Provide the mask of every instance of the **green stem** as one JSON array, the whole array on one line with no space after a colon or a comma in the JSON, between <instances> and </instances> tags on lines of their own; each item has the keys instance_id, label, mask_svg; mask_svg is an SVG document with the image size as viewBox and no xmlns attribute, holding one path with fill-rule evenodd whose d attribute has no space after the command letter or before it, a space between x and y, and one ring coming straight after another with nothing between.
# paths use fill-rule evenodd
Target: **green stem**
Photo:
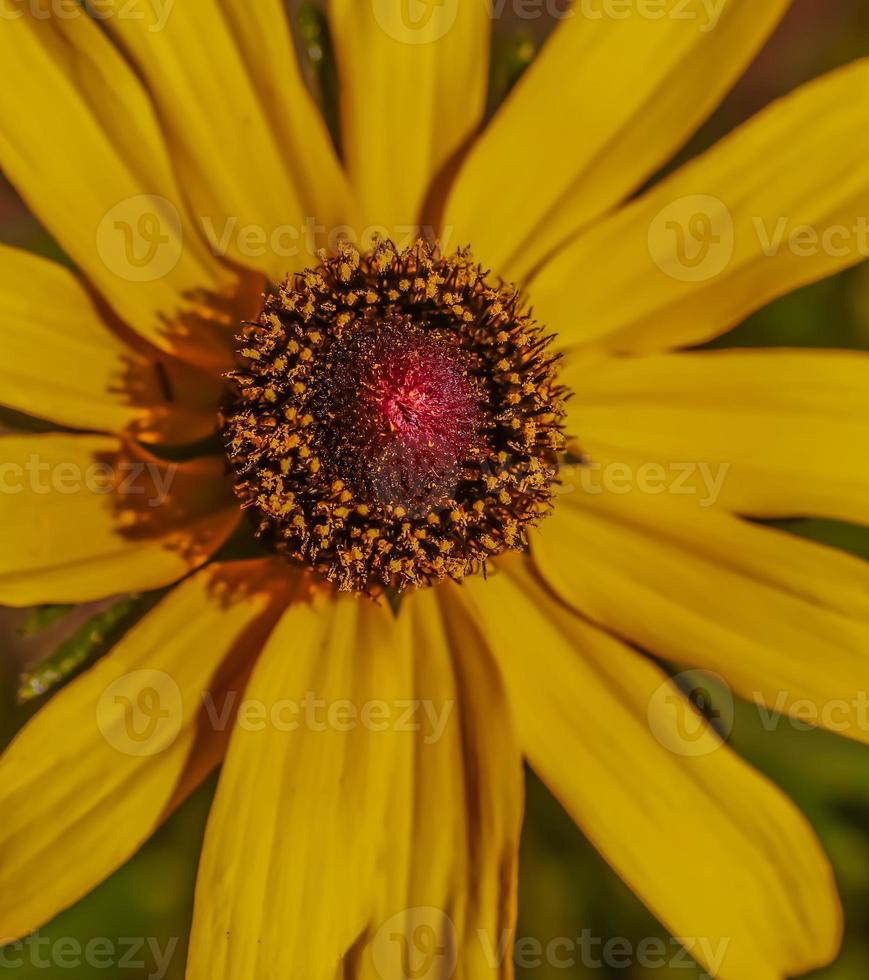
<instances>
[{"instance_id":1,"label":"green stem","mask_svg":"<svg viewBox=\"0 0 869 980\"><path fill-rule=\"evenodd\" d=\"M120 600L106 610L95 615L59 646L54 653L20 678L17 693L18 704L26 704L54 690L68 681L81 670L97 660L155 604L165 593L165 589L140 595L131 595Z\"/></svg>"}]
</instances>

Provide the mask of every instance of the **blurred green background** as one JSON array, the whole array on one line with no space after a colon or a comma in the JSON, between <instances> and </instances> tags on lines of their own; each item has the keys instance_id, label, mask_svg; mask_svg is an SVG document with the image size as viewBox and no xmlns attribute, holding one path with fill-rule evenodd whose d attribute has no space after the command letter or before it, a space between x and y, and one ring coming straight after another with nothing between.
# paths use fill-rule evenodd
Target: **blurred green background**
<instances>
[{"instance_id":1,"label":"blurred green background","mask_svg":"<svg viewBox=\"0 0 869 980\"><path fill-rule=\"evenodd\" d=\"M784 724L773 733L763 730L757 712L738 704L732 744L795 799L818 831L834 863L846 912L846 942L840 961L814 976L828 980L864 980L869 974L869 750L827 734L799 732ZM543 946L562 937L576 941L585 929L602 944L623 937L634 951L645 937L659 937L667 944L667 960L676 952L665 933L591 848L540 784L529 776L527 822L523 841L518 935ZM74 936L83 946L96 937L108 938L123 952L127 938L148 937L163 951L178 941L166 977L182 979L196 864L214 784L213 780L176 813L134 860L85 900L40 932L50 940ZM864 0L795 0L786 21L751 70L682 156L697 153L772 99L826 70L869 53L869 7ZM725 345L792 345L869 348L869 268L869 263L775 303L725 338ZM58 637L48 633L41 643L18 636L21 614L0 610L0 745L6 743L27 714L14 704L15 677ZM550 978L704 976L698 967L682 962L649 970L636 965L591 967L545 959L517 968L518 977ZM58 251L9 188L0 182L0 240L58 257ZM869 532L830 522L790 522L791 529L869 558ZM136 980L158 973L154 956L146 950L130 953L142 966L74 969L77 980L116 975ZM71 970L27 964L21 967L0 966L22 978L70 977ZM499 26L496 50L515 50L516 25L504 20ZM674 853L671 861L703 862L703 853ZM559 957L579 956L556 946ZM522 945L535 961L535 945ZM61 845L75 849L76 840Z\"/></svg>"}]
</instances>

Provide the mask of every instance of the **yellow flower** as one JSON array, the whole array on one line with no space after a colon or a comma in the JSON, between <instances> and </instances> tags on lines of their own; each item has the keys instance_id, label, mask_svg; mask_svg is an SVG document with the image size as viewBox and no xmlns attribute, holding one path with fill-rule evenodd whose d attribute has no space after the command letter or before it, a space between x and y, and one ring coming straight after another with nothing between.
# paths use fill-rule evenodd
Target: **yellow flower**
<instances>
[{"instance_id":1,"label":"yellow flower","mask_svg":"<svg viewBox=\"0 0 869 980\"><path fill-rule=\"evenodd\" d=\"M859 709L869 639L868 570L859 561L752 521L799 514L866 521L869 370L865 356L846 352L682 351L720 336L765 302L861 260L869 181L869 64L861 61L810 84L766 110L705 154L637 194L719 102L787 8L787 0L725 0L641 4L615 18L599 3L576 5L494 117L483 126L491 15L485 0L414 5L391 0L330 0L329 15L340 77L341 158L301 78L281 0L183 0L175 5L106 0L88 17L45 0L0 0L0 166L77 271L4 246L0 287L0 381L5 405L57 425L53 434L2 436L0 603L77 603L178 584L101 661L50 699L0 760L0 937L17 938L42 925L119 867L208 773L224 762L202 856L188 975L194 979L405 977L428 949L432 976L510 976L510 957L496 957L512 927L525 757L619 874L709 970L730 980L774 980L827 963L839 947L840 916L832 873L806 820L705 725L653 658L720 673L738 694L784 711L842 703L835 728L866 741ZM339 227L364 244L376 229L397 242L429 227L445 258L417 249L363 257L321 237ZM564 359L559 376L512 294L492 282L517 282ZM245 529L239 497L276 554L241 560L229 546ZM564 423L571 463L553 483L550 455L560 453L562 384L572 390ZM249 320L229 402L224 391L238 323ZM275 291L260 321L262 286L309 267L309 276ZM475 464L473 487L446 497L443 483ZM371 464L388 421L397 432L387 464ZM431 497L397 498L431 466ZM220 404L229 462L210 438ZM494 272L486 286L459 245ZM376 594L414 581L397 602ZM321 245L337 258L318 268Z\"/></svg>"}]
</instances>

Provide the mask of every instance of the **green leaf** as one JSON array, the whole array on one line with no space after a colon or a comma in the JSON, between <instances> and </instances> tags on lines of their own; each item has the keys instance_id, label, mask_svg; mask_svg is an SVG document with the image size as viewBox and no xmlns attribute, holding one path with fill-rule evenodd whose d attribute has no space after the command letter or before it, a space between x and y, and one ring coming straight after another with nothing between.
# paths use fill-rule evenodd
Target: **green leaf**
<instances>
[{"instance_id":1,"label":"green leaf","mask_svg":"<svg viewBox=\"0 0 869 980\"><path fill-rule=\"evenodd\" d=\"M54 653L20 678L17 693L18 704L31 702L64 684L82 669L98 659L165 594L165 589L141 595L133 594L120 600L106 610L95 615L59 646Z\"/></svg>"},{"instance_id":2,"label":"green leaf","mask_svg":"<svg viewBox=\"0 0 869 980\"><path fill-rule=\"evenodd\" d=\"M21 636L30 637L53 625L59 621L74 609L74 605L45 605L35 607L29 611L27 617L19 631Z\"/></svg>"},{"instance_id":3,"label":"green leaf","mask_svg":"<svg viewBox=\"0 0 869 980\"><path fill-rule=\"evenodd\" d=\"M340 106L337 64L327 18L324 12L312 3L304 3L297 14L299 33L309 72L313 79L315 90L324 119L332 137L336 149L340 152Z\"/></svg>"}]
</instances>

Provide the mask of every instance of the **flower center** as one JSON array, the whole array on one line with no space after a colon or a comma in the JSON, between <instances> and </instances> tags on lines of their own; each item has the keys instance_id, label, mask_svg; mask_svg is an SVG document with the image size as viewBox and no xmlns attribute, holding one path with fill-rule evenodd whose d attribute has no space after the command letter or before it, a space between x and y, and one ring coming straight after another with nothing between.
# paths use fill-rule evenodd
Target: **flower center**
<instances>
[{"instance_id":1,"label":"flower center","mask_svg":"<svg viewBox=\"0 0 869 980\"><path fill-rule=\"evenodd\" d=\"M469 373L456 341L417 328L408 317L396 316L360 330L346 342L338 344L327 370L316 382L310 410L317 421L313 443L328 477L342 480L354 496L370 505L404 507L412 516L423 516L434 507L445 507L455 491L468 455L481 454L480 435L482 393Z\"/></svg>"},{"instance_id":2,"label":"flower center","mask_svg":"<svg viewBox=\"0 0 869 980\"><path fill-rule=\"evenodd\" d=\"M502 551L525 546L525 531L547 512L562 450L565 389L557 384L550 340L522 311L517 289L488 286L485 272L462 252L444 259L422 243L402 252L383 241L367 257L344 245L337 257L284 283L267 301L259 322L244 327L240 368L230 374L235 389L225 408L223 432L238 497L251 515L256 533L274 550L308 565L343 590L370 593L464 577Z\"/></svg>"}]
</instances>

